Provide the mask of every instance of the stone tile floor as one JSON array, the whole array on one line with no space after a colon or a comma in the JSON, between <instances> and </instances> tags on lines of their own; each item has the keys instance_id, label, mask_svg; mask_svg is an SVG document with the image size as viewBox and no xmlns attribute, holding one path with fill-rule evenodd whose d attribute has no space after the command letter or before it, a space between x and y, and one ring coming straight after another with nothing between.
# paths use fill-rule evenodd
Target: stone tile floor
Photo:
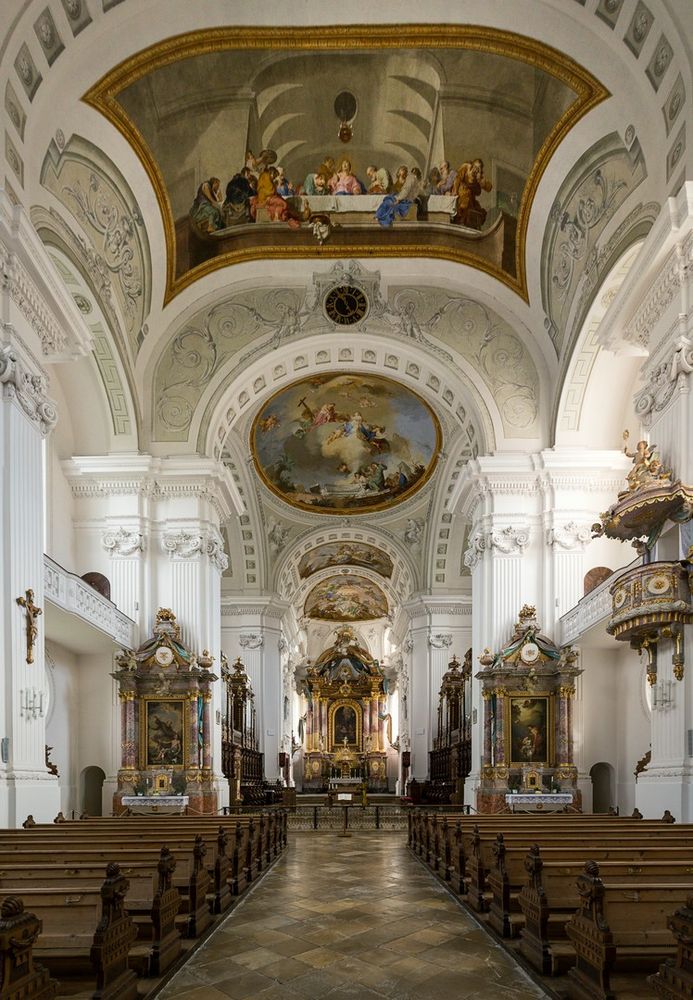
<instances>
[{"instance_id":1,"label":"stone tile floor","mask_svg":"<svg viewBox=\"0 0 693 1000\"><path fill-rule=\"evenodd\" d=\"M401 833L355 833L349 840L332 834L298 833L290 836L288 851L239 904L159 995L162 1000L251 1000L288 1000L330 997L334 1000L364 1000L387 997L391 1000L467 1000L526 1000L548 996L409 853Z\"/></svg>"}]
</instances>

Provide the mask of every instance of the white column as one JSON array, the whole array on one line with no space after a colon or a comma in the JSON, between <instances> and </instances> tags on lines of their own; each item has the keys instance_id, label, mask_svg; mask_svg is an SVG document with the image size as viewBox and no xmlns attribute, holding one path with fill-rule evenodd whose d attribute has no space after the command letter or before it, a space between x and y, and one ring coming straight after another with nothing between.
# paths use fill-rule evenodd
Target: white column
<instances>
[{"instance_id":1,"label":"white column","mask_svg":"<svg viewBox=\"0 0 693 1000\"><path fill-rule=\"evenodd\" d=\"M472 607L467 595L454 597L422 596L407 602L403 610L409 616L410 626L408 638L403 645L403 656L409 656L407 707L411 753L410 777L423 782L429 775L429 753L436 735L439 693L443 676L454 653L462 660L471 643Z\"/></svg>"},{"instance_id":2,"label":"white column","mask_svg":"<svg viewBox=\"0 0 693 1000\"><path fill-rule=\"evenodd\" d=\"M43 609L43 488L42 439L55 423L58 415L52 401L47 397L45 375L13 336L12 328L6 325L0 347L0 525L0 629L3 676L3 695L0 701L0 735L5 749L0 764L0 826L18 826L30 812L39 823L52 820L61 806L58 780L47 772L45 761L45 715L47 704L44 661L45 618L35 616L36 633L30 637L33 648L32 662L28 662L27 609L17 604L17 598L28 599L27 591L33 590L33 606Z\"/></svg>"},{"instance_id":3,"label":"white column","mask_svg":"<svg viewBox=\"0 0 693 1000\"><path fill-rule=\"evenodd\" d=\"M246 667L255 695L259 748L263 755L266 781L275 782L280 776L278 756L282 745L284 683L280 645L283 618L290 612L289 606L280 601L266 597L252 599L225 595L221 607L222 646L231 663L239 655Z\"/></svg>"}]
</instances>

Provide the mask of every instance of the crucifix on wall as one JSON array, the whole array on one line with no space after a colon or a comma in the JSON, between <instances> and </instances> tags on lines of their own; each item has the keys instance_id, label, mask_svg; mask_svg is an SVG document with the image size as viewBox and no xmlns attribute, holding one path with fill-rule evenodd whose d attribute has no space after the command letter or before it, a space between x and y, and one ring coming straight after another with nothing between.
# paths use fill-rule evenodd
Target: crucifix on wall
<instances>
[{"instance_id":1,"label":"crucifix on wall","mask_svg":"<svg viewBox=\"0 0 693 1000\"><path fill-rule=\"evenodd\" d=\"M34 649L38 634L38 627L36 623L38 616L42 614L42 609L34 604L34 593L32 589L27 589L24 597L20 597L16 598L16 603L25 609L26 631L27 650L26 661L28 665L34 663Z\"/></svg>"}]
</instances>

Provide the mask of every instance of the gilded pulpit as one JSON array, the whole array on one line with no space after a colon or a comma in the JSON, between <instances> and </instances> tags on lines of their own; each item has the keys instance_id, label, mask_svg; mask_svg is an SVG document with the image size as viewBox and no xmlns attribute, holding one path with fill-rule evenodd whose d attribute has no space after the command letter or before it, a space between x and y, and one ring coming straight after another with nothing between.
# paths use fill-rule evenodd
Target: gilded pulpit
<instances>
[{"instance_id":1,"label":"gilded pulpit","mask_svg":"<svg viewBox=\"0 0 693 1000\"><path fill-rule=\"evenodd\" d=\"M218 678L211 670L213 659L206 650L199 657L180 641L180 628L172 611L160 607L157 614L152 636L133 653L122 653L117 658L118 668L112 676L118 681L121 709L121 767L118 773L118 786L114 796L114 813L124 812L123 797L138 796L186 796L189 812L214 813L217 808L217 799L212 780L212 684Z\"/></svg>"},{"instance_id":2,"label":"gilded pulpit","mask_svg":"<svg viewBox=\"0 0 693 1000\"><path fill-rule=\"evenodd\" d=\"M334 644L324 651L307 671L304 694L308 703L304 739L304 789L326 790L331 781L349 780L366 781L369 791L387 791L387 747L389 718L387 714L387 682L381 666L367 651L357 644L355 634L348 625L336 629Z\"/></svg>"},{"instance_id":3,"label":"gilded pulpit","mask_svg":"<svg viewBox=\"0 0 693 1000\"><path fill-rule=\"evenodd\" d=\"M515 792L571 792L574 807L580 808L580 794L577 788L577 769L573 761L573 715L572 708L576 679L582 671L577 665L577 654L571 649L561 650L541 632L534 607L525 605L521 610L512 635L506 645L493 655L488 649L478 658L483 668L476 676L481 682L484 711L483 751L481 780L477 795L477 810L484 813L505 811L506 796Z\"/></svg>"}]
</instances>

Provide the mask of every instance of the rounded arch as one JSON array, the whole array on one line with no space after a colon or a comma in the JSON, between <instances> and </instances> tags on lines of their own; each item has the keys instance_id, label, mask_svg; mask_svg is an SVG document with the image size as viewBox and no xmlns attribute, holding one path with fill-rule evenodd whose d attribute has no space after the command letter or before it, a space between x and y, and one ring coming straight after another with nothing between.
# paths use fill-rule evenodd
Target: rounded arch
<instances>
[{"instance_id":1,"label":"rounded arch","mask_svg":"<svg viewBox=\"0 0 693 1000\"><path fill-rule=\"evenodd\" d=\"M83 769L80 775L80 807L82 812L94 817L103 815L103 787L106 776L104 771L99 765L90 765Z\"/></svg>"},{"instance_id":2,"label":"rounded arch","mask_svg":"<svg viewBox=\"0 0 693 1000\"><path fill-rule=\"evenodd\" d=\"M616 790L615 779L615 770L612 764L605 762L597 762L590 769L590 775L592 782L593 804L592 809L593 813L608 813L610 808L615 805L615 794Z\"/></svg>"},{"instance_id":3,"label":"rounded arch","mask_svg":"<svg viewBox=\"0 0 693 1000\"><path fill-rule=\"evenodd\" d=\"M569 354L564 376L556 396L556 406L552 424L552 441L555 446L572 446L588 444L594 447L619 447L624 421L632 409L632 396L642 359L637 351L613 353L605 349L600 338L600 327L628 274L637 263L645 235L652 223L652 219L640 223L626 234L614 254L578 336Z\"/></svg>"},{"instance_id":4,"label":"rounded arch","mask_svg":"<svg viewBox=\"0 0 693 1000\"><path fill-rule=\"evenodd\" d=\"M344 574L345 580L352 576L365 578L375 585L384 595L387 601L388 607L386 618L391 618L394 612L401 602L396 592L388 581L377 573L363 567L346 566L344 567L331 567L318 571L300 583L289 600L296 610L299 620L303 617L306 599L319 584L340 574ZM322 624L331 624L329 619L314 619ZM370 620L364 619L361 624L368 624ZM359 624L359 620L355 624Z\"/></svg>"},{"instance_id":5,"label":"rounded arch","mask_svg":"<svg viewBox=\"0 0 693 1000\"><path fill-rule=\"evenodd\" d=\"M218 458L222 453L228 434L243 423L246 414L254 414L274 391L314 372L335 371L377 373L402 381L428 401L444 425L449 421L460 426L479 451L493 450L503 435L500 414L491 394L482 396L474 382L478 376L469 365L466 371L457 366L452 369L420 348L404 343L380 342L363 333L352 335L347 348L336 345L320 346L326 342L318 338L300 340L256 361L229 379L230 372L221 369L204 396L190 430L196 434L199 450Z\"/></svg>"},{"instance_id":6,"label":"rounded arch","mask_svg":"<svg viewBox=\"0 0 693 1000\"><path fill-rule=\"evenodd\" d=\"M385 529L361 525L333 525L314 527L303 533L290 545L277 563L274 573L274 587L283 600L292 601L298 590L309 581L318 581L317 571L303 578L298 569L302 559L320 546L337 543L355 543L373 546L385 553L392 562L393 570L389 580L384 581L381 574L373 574L376 582L386 582L394 598L399 602L406 599L418 586L418 575L416 563L399 540ZM330 568L334 572L340 567L336 564Z\"/></svg>"}]
</instances>

